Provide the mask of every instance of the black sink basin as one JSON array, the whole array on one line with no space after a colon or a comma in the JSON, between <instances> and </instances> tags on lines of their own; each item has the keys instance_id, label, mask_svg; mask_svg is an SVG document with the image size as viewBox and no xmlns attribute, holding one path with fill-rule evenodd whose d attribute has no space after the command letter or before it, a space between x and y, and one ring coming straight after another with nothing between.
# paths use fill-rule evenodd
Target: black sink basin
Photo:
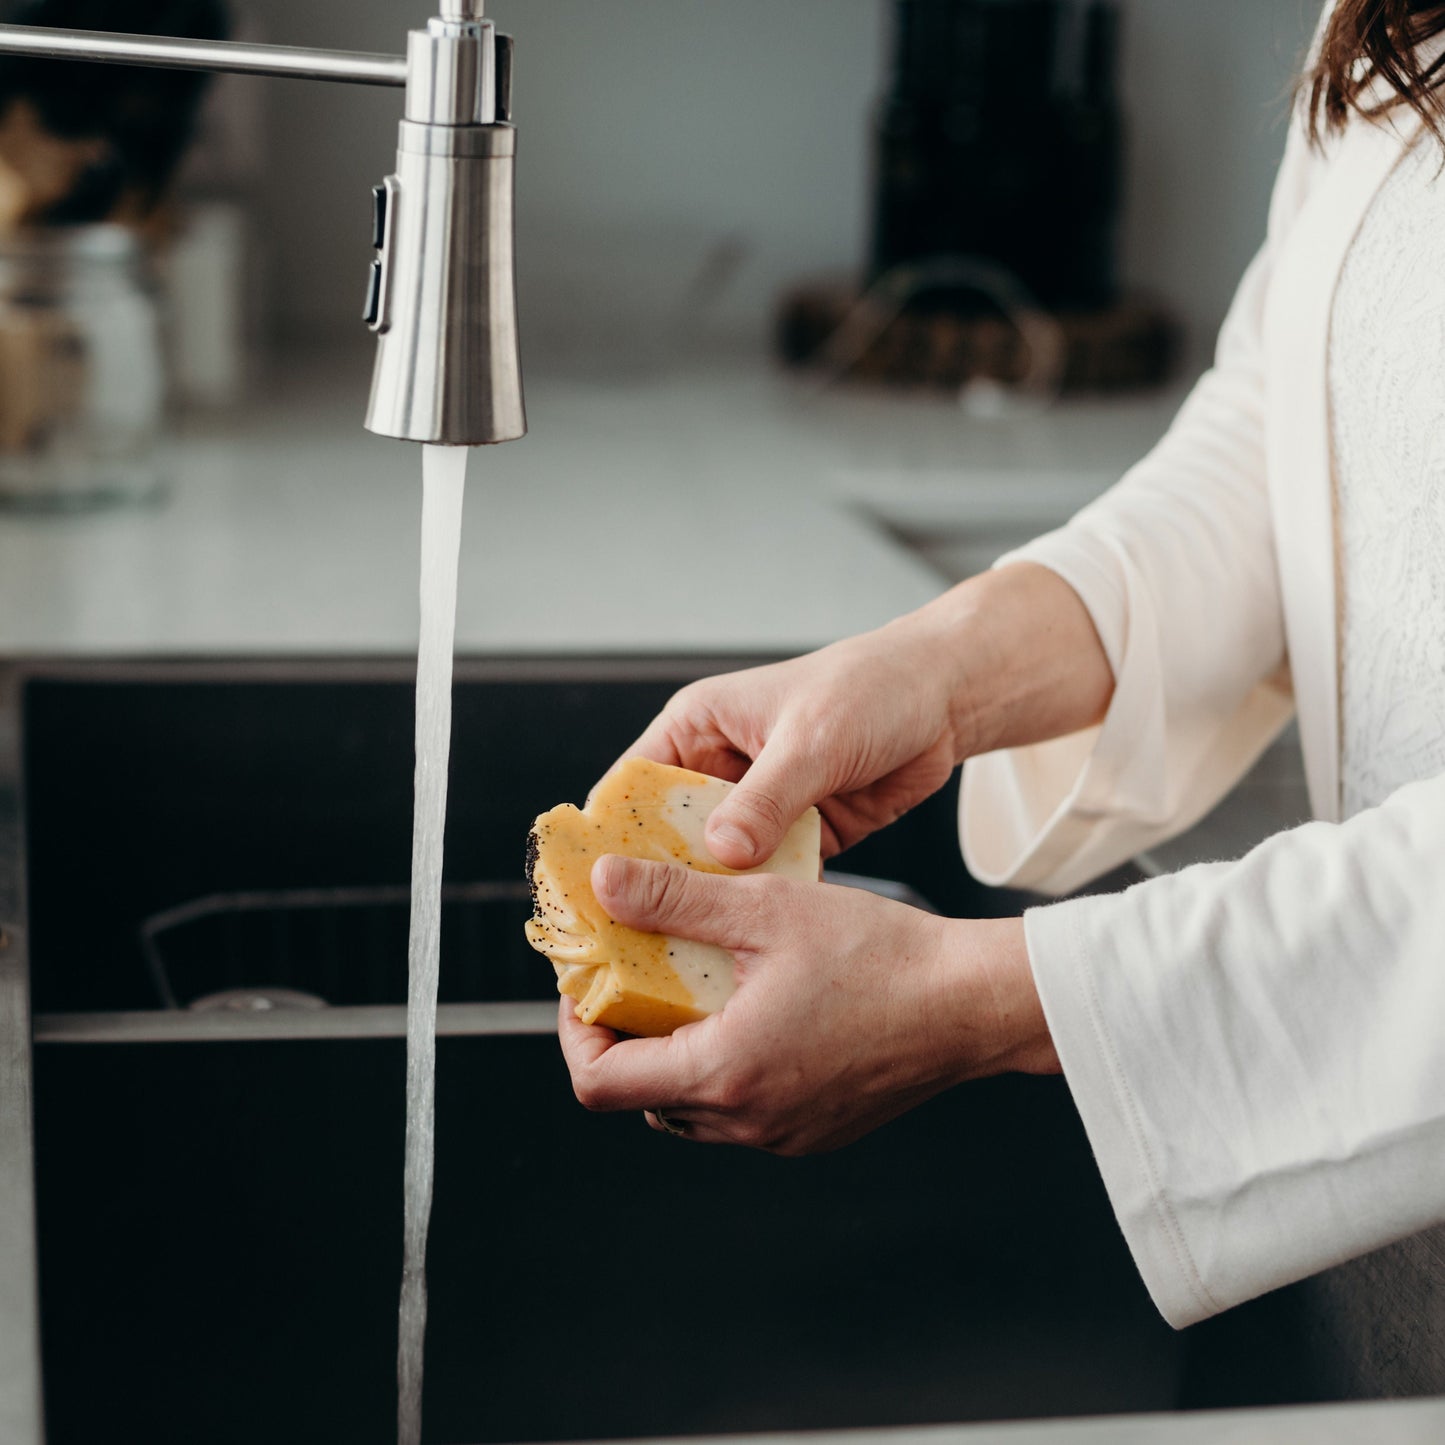
<instances>
[{"instance_id":1,"label":"black sink basin","mask_svg":"<svg viewBox=\"0 0 1445 1445\"><path fill-rule=\"evenodd\" d=\"M394 1439L395 1314L400 1260L404 1055L395 1025L402 965L386 890L406 882L410 840L411 696L404 666L33 669L21 689L32 993L40 1314L49 1441L382 1442ZM839 1155L796 1162L698 1147L650 1133L638 1117L592 1117L575 1103L548 1025L551 973L521 942L505 890L475 907L466 885L516 882L530 818L559 799L577 799L698 663L464 664L458 680L447 863L455 887L442 984L455 1026L439 1045L437 1166L426 1387L427 1439L459 1443L860 1426L1169 1408L1179 1399L1179 1341L1153 1313L1116 1228L1062 1082L1009 1078L951 1093ZM951 796L945 795L842 862L853 872L906 882L947 912L988 913L1016 906L973 886L958 860ZM192 1011L164 1007L144 930L157 914L209 898L193 920L165 937L162 968L177 1003L221 989L286 985L325 999L331 1007L270 1015L254 1033L240 1014L214 1035L184 1027ZM330 889L340 905L371 895L369 914L302 906Z\"/></svg>"}]
</instances>

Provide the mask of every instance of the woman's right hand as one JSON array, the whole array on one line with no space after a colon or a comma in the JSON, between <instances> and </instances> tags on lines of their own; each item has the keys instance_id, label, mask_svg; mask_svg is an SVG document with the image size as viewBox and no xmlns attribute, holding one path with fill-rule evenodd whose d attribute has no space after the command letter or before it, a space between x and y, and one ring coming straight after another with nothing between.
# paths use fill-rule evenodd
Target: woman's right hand
<instances>
[{"instance_id":1,"label":"woman's right hand","mask_svg":"<svg viewBox=\"0 0 1445 1445\"><path fill-rule=\"evenodd\" d=\"M679 691L627 753L739 783L710 817L705 841L718 862L736 869L749 869L770 859L788 828L810 805L820 807L824 857L831 857L895 820L941 787L964 758L1009 742L1025 741L1062 706L1076 727L1100 714L1113 678L1095 665L1081 700L1067 696L1079 688L1057 687L1041 697L1033 686L1013 687L1020 628L1047 637L1052 619L1061 624L1052 641L1099 643L1073 589L1040 566L1021 564L973 579L920 610L884 627L793 660L702 680ZM1032 704L1029 724L1022 727L1010 721L1011 703Z\"/></svg>"}]
</instances>

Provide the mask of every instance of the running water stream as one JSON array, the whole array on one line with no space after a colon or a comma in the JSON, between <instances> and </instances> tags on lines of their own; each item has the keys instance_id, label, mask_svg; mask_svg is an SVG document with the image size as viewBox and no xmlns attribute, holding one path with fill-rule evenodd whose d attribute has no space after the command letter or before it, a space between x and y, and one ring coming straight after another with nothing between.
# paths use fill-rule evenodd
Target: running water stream
<instances>
[{"instance_id":1,"label":"running water stream","mask_svg":"<svg viewBox=\"0 0 1445 1445\"><path fill-rule=\"evenodd\" d=\"M400 1301L398 1355L398 1445L420 1445L424 1340L427 1309L425 1259L433 1190L435 1041L439 968L441 890L452 704L451 700L459 552L468 448L427 446L423 450L423 492L420 596L421 618L417 681L415 794L408 988L403 1270Z\"/></svg>"}]
</instances>

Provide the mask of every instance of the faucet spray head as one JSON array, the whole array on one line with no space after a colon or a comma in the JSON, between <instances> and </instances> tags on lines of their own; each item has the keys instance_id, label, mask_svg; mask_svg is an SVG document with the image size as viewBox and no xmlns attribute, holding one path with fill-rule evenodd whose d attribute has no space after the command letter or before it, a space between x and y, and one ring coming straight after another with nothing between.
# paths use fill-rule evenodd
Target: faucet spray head
<instances>
[{"instance_id":1,"label":"faucet spray head","mask_svg":"<svg viewBox=\"0 0 1445 1445\"><path fill-rule=\"evenodd\" d=\"M405 119L401 122L397 170L378 190L377 253L367 319L379 338L367 427L376 434L425 443L476 446L518 439L527 433L516 317L513 214L515 131L506 121L509 112L511 48L482 17L483 0L442 0L442 16L409 37Z\"/></svg>"}]
</instances>

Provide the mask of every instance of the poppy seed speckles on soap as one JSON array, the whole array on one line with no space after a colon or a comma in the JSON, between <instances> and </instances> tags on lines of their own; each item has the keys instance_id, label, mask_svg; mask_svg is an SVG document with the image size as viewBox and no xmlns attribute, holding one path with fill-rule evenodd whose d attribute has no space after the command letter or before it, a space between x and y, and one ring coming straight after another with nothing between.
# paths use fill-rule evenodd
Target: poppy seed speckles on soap
<instances>
[{"instance_id":1,"label":"poppy seed speckles on soap","mask_svg":"<svg viewBox=\"0 0 1445 1445\"><path fill-rule=\"evenodd\" d=\"M535 873L540 847L537 831L534 827L528 834L525 853L525 878L531 893L534 911L538 911L538 890Z\"/></svg>"}]
</instances>

